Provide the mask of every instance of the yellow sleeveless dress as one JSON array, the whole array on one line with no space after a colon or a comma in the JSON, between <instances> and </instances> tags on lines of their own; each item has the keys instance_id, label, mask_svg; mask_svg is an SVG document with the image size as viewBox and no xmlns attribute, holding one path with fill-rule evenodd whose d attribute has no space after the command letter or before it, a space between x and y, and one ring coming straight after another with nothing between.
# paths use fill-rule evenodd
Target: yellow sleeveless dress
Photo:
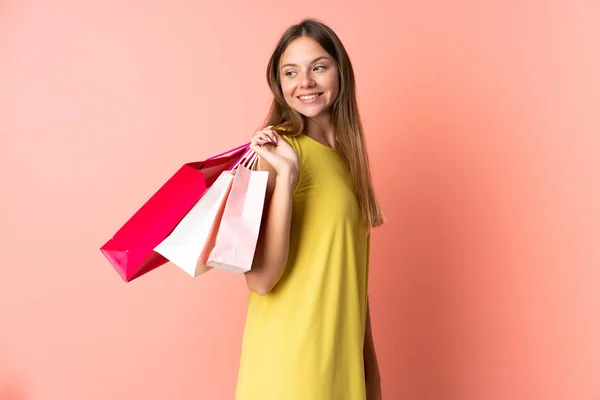
<instances>
[{"instance_id":1,"label":"yellow sleeveless dress","mask_svg":"<svg viewBox=\"0 0 600 400\"><path fill-rule=\"evenodd\" d=\"M299 181L294 191L288 262L283 276L271 292L263 297L250 291L235 400L365 400L363 346L365 329L370 239L369 231L361 223L359 206L346 168L337 150L324 145L302 134L287 139L299 156L300 166Z\"/></svg>"}]
</instances>

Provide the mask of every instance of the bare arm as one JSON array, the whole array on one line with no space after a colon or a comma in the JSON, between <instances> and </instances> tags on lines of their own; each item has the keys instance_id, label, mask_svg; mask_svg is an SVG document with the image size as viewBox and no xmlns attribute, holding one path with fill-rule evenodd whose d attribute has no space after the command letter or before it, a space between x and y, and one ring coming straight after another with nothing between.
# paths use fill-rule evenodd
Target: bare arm
<instances>
[{"instance_id":1,"label":"bare arm","mask_svg":"<svg viewBox=\"0 0 600 400\"><path fill-rule=\"evenodd\" d=\"M260 156L259 163L261 171L269 171L269 175L262 222L254 258L251 270L245 273L248 288L252 291L261 295L268 293L277 283L283 274L288 258L291 219L292 213L292 195L298 180L298 158L292 147L278 133L266 128L255 134L252 140L251 148Z\"/></svg>"},{"instance_id":2,"label":"bare arm","mask_svg":"<svg viewBox=\"0 0 600 400\"><path fill-rule=\"evenodd\" d=\"M261 295L268 293L276 284L282 276L287 262L289 246L290 228L292 209L292 195L296 179L291 173L287 175L280 175L267 163L260 159L261 170L269 170L269 175L263 220L254 259L251 270L245 274L247 283L249 289Z\"/></svg>"}]
</instances>

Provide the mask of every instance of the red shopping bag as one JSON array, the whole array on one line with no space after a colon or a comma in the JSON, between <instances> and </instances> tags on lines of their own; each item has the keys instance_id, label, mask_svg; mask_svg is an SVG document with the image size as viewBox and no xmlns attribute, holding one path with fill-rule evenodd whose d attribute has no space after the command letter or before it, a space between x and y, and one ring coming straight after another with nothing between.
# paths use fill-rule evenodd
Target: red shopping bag
<instances>
[{"instance_id":1,"label":"red shopping bag","mask_svg":"<svg viewBox=\"0 0 600 400\"><path fill-rule=\"evenodd\" d=\"M155 247L169 235L186 214L220 175L224 171L233 169L248 151L249 143L203 161L188 163L184 164L100 249L124 281L128 282L166 263L167 259L154 251Z\"/></svg>"}]
</instances>

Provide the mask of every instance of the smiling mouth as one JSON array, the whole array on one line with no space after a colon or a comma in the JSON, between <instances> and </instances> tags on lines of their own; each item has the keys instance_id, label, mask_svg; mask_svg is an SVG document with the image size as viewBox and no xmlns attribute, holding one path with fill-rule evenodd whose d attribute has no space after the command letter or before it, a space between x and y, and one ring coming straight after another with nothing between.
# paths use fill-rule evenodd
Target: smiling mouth
<instances>
[{"instance_id":1,"label":"smiling mouth","mask_svg":"<svg viewBox=\"0 0 600 400\"><path fill-rule=\"evenodd\" d=\"M316 99L316 98L320 97L323 93L317 93L319 94L315 94L307 96L299 96L298 98L301 100L307 101Z\"/></svg>"}]
</instances>

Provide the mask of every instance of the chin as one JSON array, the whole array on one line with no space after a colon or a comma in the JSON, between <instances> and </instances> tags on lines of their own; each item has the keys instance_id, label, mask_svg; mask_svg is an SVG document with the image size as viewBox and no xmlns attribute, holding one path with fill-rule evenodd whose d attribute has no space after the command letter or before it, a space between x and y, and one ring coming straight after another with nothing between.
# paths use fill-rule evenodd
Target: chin
<instances>
[{"instance_id":1,"label":"chin","mask_svg":"<svg viewBox=\"0 0 600 400\"><path fill-rule=\"evenodd\" d=\"M313 118L323 113L323 111L322 110L314 111L308 111L296 109L297 112L304 116L308 118Z\"/></svg>"},{"instance_id":2,"label":"chin","mask_svg":"<svg viewBox=\"0 0 600 400\"><path fill-rule=\"evenodd\" d=\"M309 118L313 118L330 111L331 107L327 108L323 108L323 107L316 109L311 109L308 107L301 107L299 108L294 108L295 110L296 111L304 116Z\"/></svg>"}]
</instances>

